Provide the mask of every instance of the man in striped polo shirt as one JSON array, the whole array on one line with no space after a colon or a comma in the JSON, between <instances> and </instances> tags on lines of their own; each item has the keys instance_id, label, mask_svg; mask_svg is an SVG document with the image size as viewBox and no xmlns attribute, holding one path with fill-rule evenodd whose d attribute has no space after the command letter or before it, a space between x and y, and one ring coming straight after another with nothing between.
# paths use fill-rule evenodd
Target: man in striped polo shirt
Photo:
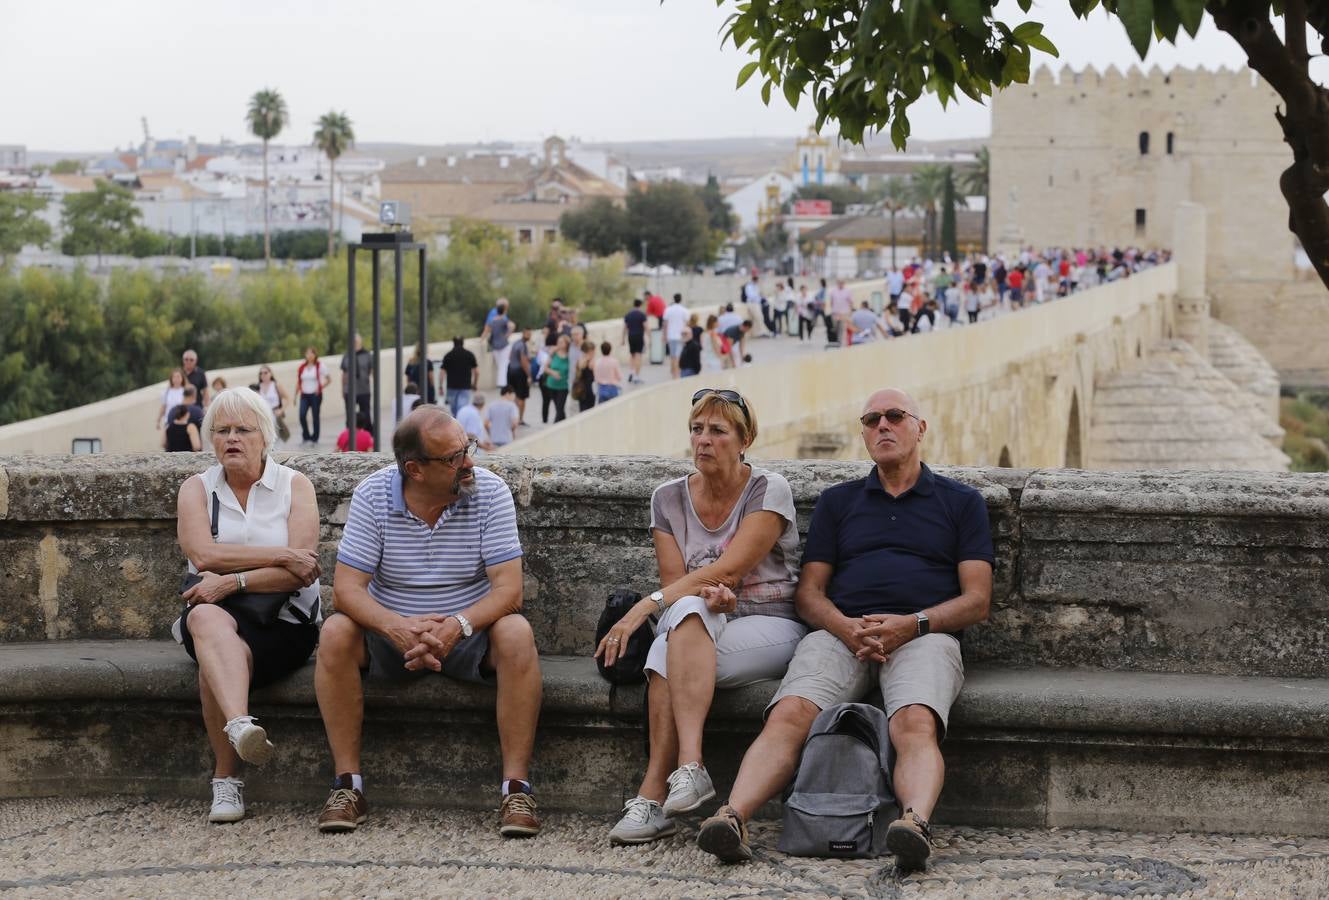
<instances>
[{"instance_id":1,"label":"man in striped polo shirt","mask_svg":"<svg viewBox=\"0 0 1329 900\"><path fill-rule=\"evenodd\" d=\"M396 465L371 474L355 488L339 549L334 579L335 614L323 624L317 660L316 691L338 778L318 821L320 831L353 831L368 814L359 762L363 712L362 669L374 677L409 680L429 672L497 687L497 718L503 768L500 834L506 837L534 836L540 828L528 772L543 689L532 628L519 612L522 606L522 554L511 491L498 476L473 464L476 445L444 409L424 405L403 419L392 437Z\"/></svg>"}]
</instances>

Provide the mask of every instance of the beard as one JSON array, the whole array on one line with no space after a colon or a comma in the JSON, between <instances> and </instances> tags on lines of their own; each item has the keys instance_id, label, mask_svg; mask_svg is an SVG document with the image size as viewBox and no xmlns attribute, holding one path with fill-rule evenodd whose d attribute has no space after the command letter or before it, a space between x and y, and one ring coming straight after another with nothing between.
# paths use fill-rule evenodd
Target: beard
<instances>
[{"instance_id":1,"label":"beard","mask_svg":"<svg viewBox=\"0 0 1329 900\"><path fill-rule=\"evenodd\" d=\"M469 478L459 473L454 485L453 493L461 499L466 499L475 496L478 490L478 483L472 473Z\"/></svg>"}]
</instances>

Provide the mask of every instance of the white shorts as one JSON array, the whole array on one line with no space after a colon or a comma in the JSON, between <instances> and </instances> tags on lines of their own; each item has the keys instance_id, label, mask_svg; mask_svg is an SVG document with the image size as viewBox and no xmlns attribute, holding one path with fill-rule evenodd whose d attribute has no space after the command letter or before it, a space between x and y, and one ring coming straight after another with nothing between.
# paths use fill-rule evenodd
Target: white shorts
<instances>
[{"instance_id":1,"label":"white shorts","mask_svg":"<svg viewBox=\"0 0 1329 900\"><path fill-rule=\"evenodd\" d=\"M495 368L495 380L496 386L500 388L507 385L509 364L510 357L512 350L512 345L510 342L505 348L492 350L493 357Z\"/></svg>"},{"instance_id":2,"label":"white shorts","mask_svg":"<svg viewBox=\"0 0 1329 900\"><path fill-rule=\"evenodd\" d=\"M679 599L668 607L656 626L656 637L649 651L645 668L667 678L666 663L667 647L671 632L690 615L697 615L709 634L717 655L716 688L733 688L782 677L796 648L809 630L800 621L776 616L749 615L729 620L723 614L710 611L700 597L688 596Z\"/></svg>"}]
</instances>

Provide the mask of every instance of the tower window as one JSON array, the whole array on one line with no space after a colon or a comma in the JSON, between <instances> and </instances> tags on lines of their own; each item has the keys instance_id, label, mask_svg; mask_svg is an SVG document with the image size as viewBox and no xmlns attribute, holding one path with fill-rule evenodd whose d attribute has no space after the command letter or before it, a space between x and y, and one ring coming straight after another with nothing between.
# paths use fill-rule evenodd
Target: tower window
<instances>
[{"instance_id":1,"label":"tower window","mask_svg":"<svg viewBox=\"0 0 1329 900\"><path fill-rule=\"evenodd\" d=\"M1149 152L1149 134L1146 130L1139 133L1139 149L1140 155L1147 155Z\"/></svg>"},{"instance_id":2,"label":"tower window","mask_svg":"<svg viewBox=\"0 0 1329 900\"><path fill-rule=\"evenodd\" d=\"M1146 228L1146 210L1138 207L1135 211L1135 234L1137 238L1145 237Z\"/></svg>"},{"instance_id":3,"label":"tower window","mask_svg":"<svg viewBox=\"0 0 1329 900\"><path fill-rule=\"evenodd\" d=\"M1174 132L1168 132L1166 136L1166 155L1173 155L1174 145Z\"/></svg>"}]
</instances>

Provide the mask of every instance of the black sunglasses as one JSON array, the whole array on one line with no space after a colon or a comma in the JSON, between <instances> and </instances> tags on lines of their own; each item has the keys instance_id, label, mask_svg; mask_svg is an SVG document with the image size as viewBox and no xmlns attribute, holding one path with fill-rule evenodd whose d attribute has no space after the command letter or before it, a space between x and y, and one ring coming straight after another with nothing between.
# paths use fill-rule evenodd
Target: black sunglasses
<instances>
[{"instance_id":1,"label":"black sunglasses","mask_svg":"<svg viewBox=\"0 0 1329 900\"><path fill-rule=\"evenodd\" d=\"M862 425L869 428L876 427L884 416L890 425L899 425L907 416L919 420L917 416L907 411L897 408L891 408L884 411L870 411L861 416L859 420Z\"/></svg>"},{"instance_id":2,"label":"black sunglasses","mask_svg":"<svg viewBox=\"0 0 1329 900\"><path fill-rule=\"evenodd\" d=\"M693 405L708 395L716 395L728 402L736 404L744 413L745 417L750 421L750 417L747 405L742 396L737 392L732 390L703 388L694 393L691 401Z\"/></svg>"}]
</instances>

